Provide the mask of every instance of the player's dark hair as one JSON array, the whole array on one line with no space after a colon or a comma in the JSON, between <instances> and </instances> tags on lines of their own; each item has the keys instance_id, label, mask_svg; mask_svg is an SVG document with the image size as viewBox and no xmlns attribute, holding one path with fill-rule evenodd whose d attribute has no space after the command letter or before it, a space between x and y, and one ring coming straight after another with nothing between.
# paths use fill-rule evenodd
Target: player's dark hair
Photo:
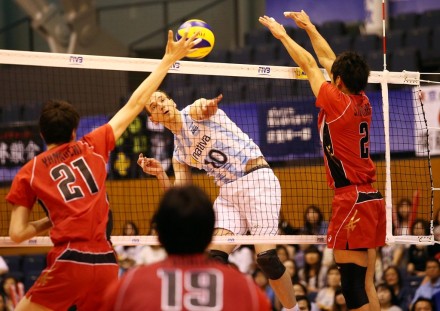
<instances>
[{"instance_id":1,"label":"player's dark hair","mask_svg":"<svg viewBox=\"0 0 440 311\"><path fill-rule=\"evenodd\" d=\"M48 144L62 144L71 141L72 137L72 132L78 128L79 121L80 117L79 114L73 106L69 102L62 100L49 100L44 104L39 121L40 132L47 145Z\"/></svg>"},{"instance_id":2,"label":"player's dark hair","mask_svg":"<svg viewBox=\"0 0 440 311\"><path fill-rule=\"evenodd\" d=\"M155 216L159 241L163 246L168 254L192 254L204 252L211 241L214 228L215 216L211 200L208 196L201 188L194 186L172 187L166 192L162 198Z\"/></svg>"},{"instance_id":3,"label":"player's dark hair","mask_svg":"<svg viewBox=\"0 0 440 311\"><path fill-rule=\"evenodd\" d=\"M364 58L355 52L351 51L347 51L342 53L337 57L332 66L331 71L333 78L334 82L338 76L341 78L347 88L351 93L356 94L365 89L368 82L368 78L370 73L370 69Z\"/></svg>"}]
</instances>

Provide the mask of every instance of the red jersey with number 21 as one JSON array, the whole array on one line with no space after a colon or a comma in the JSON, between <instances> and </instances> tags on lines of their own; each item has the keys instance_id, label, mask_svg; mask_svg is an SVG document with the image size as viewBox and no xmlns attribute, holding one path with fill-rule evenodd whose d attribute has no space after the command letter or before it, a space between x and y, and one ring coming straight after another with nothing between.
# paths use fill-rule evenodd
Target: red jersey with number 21
<instances>
[{"instance_id":1,"label":"red jersey with number 21","mask_svg":"<svg viewBox=\"0 0 440 311\"><path fill-rule=\"evenodd\" d=\"M371 121L372 109L368 98L363 91L356 95L348 95L338 90L336 86L326 82L324 82L321 87L315 105L321 109L319 114L318 123L324 154L328 184L332 188L338 188L350 185L370 184L376 180L376 169L370 157L370 146L369 133Z\"/></svg>"},{"instance_id":2,"label":"red jersey with number 21","mask_svg":"<svg viewBox=\"0 0 440 311\"><path fill-rule=\"evenodd\" d=\"M10 191L6 198L8 202L14 205L19 205L32 209L37 199L38 199L47 211L53 225L50 231L50 237L55 245L73 241L106 241L105 232L109 206L106 196L105 182L107 174L106 167L110 151L115 147L115 139L111 126L107 124L96 129L78 141L63 144L40 154L23 166L14 178Z\"/></svg>"}]
</instances>

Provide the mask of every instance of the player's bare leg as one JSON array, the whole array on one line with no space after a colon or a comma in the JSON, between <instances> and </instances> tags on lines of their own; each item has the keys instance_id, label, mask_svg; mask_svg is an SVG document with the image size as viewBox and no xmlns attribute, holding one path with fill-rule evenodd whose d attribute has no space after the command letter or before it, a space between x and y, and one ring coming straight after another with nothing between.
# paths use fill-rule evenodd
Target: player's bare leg
<instances>
[{"instance_id":1,"label":"player's bare leg","mask_svg":"<svg viewBox=\"0 0 440 311\"><path fill-rule=\"evenodd\" d=\"M375 267L376 259L376 249L368 249L368 263L365 283L366 291L368 296L370 308L371 311L376 310L380 310L380 305L376 290L376 288L374 282Z\"/></svg>"},{"instance_id":2,"label":"player's bare leg","mask_svg":"<svg viewBox=\"0 0 440 311\"><path fill-rule=\"evenodd\" d=\"M51 311L51 309L49 309L39 304L34 303L30 301L27 297L23 297L20 301L19 303L14 310L17 311Z\"/></svg>"},{"instance_id":3,"label":"player's bare leg","mask_svg":"<svg viewBox=\"0 0 440 311\"><path fill-rule=\"evenodd\" d=\"M284 308L288 309L292 309L296 305L296 301L290 276L288 272L285 270L281 277L277 279L273 279L269 278L269 282L277 297L280 301ZM269 250L274 250L276 247L276 245L255 245L255 248L257 255ZM264 272L267 274L267 271Z\"/></svg>"}]
</instances>

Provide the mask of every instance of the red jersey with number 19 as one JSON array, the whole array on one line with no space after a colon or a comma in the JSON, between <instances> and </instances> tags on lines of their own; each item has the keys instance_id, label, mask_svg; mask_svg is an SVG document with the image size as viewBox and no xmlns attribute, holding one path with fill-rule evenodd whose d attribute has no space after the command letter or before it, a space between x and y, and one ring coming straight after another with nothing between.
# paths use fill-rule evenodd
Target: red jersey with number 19
<instances>
[{"instance_id":1,"label":"red jersey with number 19","mask_svg":"<svg viewBox=\"0 0 440 311\"><path fill-rule=\"evenodd\" d=\"M326 82L321 87L315 105L321 109L319 114L318 123L324 154L328 184L332 188L338 188L350 185L370 184L376 180L376 169L370 157L369 148L369 132L371 120L372 109L368 97L362 92L356 95L346 95L331 84Z\"/></svg>"},{"instance_id":2,"label":"red jersey with number 19","mask_svg":"<svg viewBox=\"0 0 440 311\"><path fill-rule=\"evenodd\" d=\"M195 311L199 310L210 311L270 311L269 301L262 290L254 283L252 279L242 274L238 271L228 266L209 258L204 254L196 254L194 255L171 255L163 261L150 265L137 267L129 271L117 282L110 285L104 296L103 303L100 310L105 311L115 310L122 311L166 310Z\"/></svg>"},{"instance_id":3,"label":"red jersey with number 19","mask_svg":"<svg viewBox=\"0 0 440 311\"><path fill-rule=\"evenodd\" d=\"M79 141L63 144L40 154L23 166L14 178L10 191L5 200L14 205L19 205L32 209L37 199L38 199L46 210L53 225L50 235L52 242L57 245L73 241L106 241L105 231L108 215L109 204L106 197L105 182L107 174L106 167L110 151L115 147L115 140L112 128L107 123L86 135Z\"/></svg>"}]
</instances>

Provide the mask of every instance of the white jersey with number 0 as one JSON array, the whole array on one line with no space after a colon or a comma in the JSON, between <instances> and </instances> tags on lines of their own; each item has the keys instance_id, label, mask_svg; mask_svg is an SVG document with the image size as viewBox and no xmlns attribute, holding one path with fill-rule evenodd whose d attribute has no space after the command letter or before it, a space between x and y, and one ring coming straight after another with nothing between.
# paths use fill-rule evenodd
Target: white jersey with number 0
<instances>
[{"instance_id":1,"label":"white jersey with number 0","mask_svg":"<svg viewBox=\"0 0 440 311\"><path fill-rule=\"evenodd\" d=\"M217 185L221 186L243 176L245 172L246 163L251 159L257 158L262 156L260 149L249 136L242 131L220 108L217 113L208 120L198 121L192 119L189 114L190 106L188 106L181 111L183 126L181 132L175 136L175 143L174 156L177 161L202 170L205 170L209 176L213 176Z\"/></svg>"}]
</instances>

